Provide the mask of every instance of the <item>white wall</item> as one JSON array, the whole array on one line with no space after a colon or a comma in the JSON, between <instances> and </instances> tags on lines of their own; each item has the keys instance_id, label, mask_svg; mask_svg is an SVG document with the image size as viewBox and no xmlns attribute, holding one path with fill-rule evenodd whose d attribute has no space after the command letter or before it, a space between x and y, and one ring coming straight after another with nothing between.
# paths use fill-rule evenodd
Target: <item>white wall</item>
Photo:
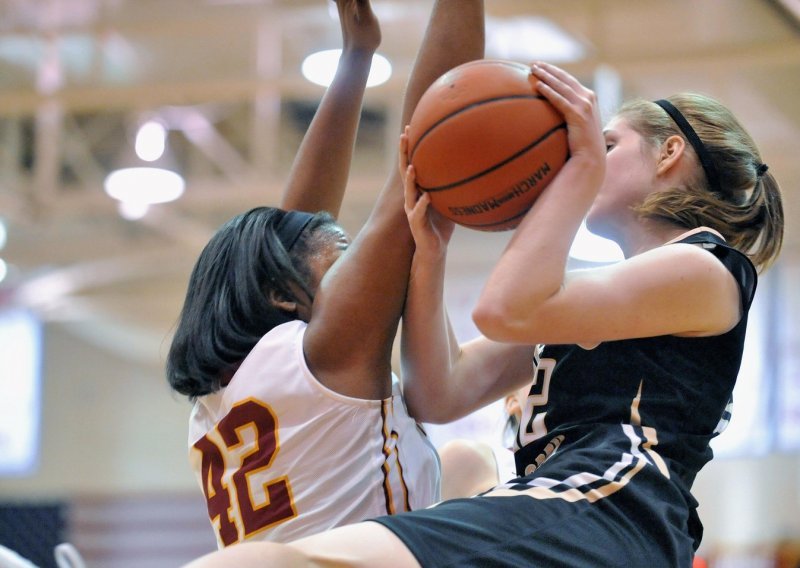
<instances>
[{"instance_id":1,"label":"white wall","mask_svg":"<svg viewBox=\"0 0 800 568\"><path fill-rule=\"evenodd\" d=\"M50 324L45 328L42 400L41 457L37 472L33 476L0 479L0 498L6 499L66 497L86 493L173 491L195 491L197 487L188 464L186 437L189 403L171 394L162 370L155 366L143 366L101 350L68 332L59 324Z\"/></svg>"},{"instance_id":2,"label":"white wall","mask_svg":"<svg viewBox=\"0 0 800 568\"><path fill-rule=\"evenodd\" d=\"M705 527L703 547L749 548L786 539L800 540L800 455L774 454L769 456L745 459L713 459L698 475L693 491L700 504L699 512Z\"/></svg>"}]
</instances>

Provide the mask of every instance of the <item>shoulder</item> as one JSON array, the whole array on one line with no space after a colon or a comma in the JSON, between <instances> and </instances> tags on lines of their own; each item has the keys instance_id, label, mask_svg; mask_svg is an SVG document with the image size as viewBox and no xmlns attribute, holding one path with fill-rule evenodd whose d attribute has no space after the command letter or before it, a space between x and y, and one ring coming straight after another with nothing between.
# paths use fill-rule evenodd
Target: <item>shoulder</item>
<instances>
[{"instance_id":1,"label":"shoulder","mask_svg":"<svg viewBox=\"0 0 800 568\"><path fill-rule=\"evenodd\" d=\"M706 259L710 256L716 259L729 277L733 279L739 288L742 306L747 310L751 306L758 280L757 270L748 256L743 252L728 244L720 234L710 229L700 228L676 240L675 244L690 245L707 253Z\"/></svg>"},{"instance_id":2,"label":"shoulder","mask_svg":"<svg viewBox=\"0 0 800 568\"><path fill-rule=\"evenodd\" d=\"M651 249L616 263L602 267L570 271L567 276L567 283L571 286L580 285L582 293L592 291L598 284L617 290L623 300L627 299L627 294L637 291L641 293L651 292L668 293L671 288L677 291L685 290L689 285L697 292L704 290L714 291L729 285L735 286L735 282L726 266L713 254L694 244L682 242L676 242ZM593 288L582 289L587 285Z\"/></svg>"},{"instance_id":3,"label":"shoulder","mask_svg":"<svg viewBox=\"0 0 800 568\"><path fill-rule=\"evenodd\" d=\"M703 332L680 334L694 336L715 335L729 330L737 324L750 305L755 285L749 286L750 278L741 278L736 270L732 270L731 257L744 262L738 266L752 266L746 256L727 245L724 240L713 234L707 233L699 233L687 239L664 246L650 253L658 258L663 267L663 274L674 282L676 286L680 286L686 281L690 281L696 290L703 310L710 314L718 314L714 320L720 323Z\"/></svg>"},{"instance_id":4,"label":"shoulder","mask_svg":"<svg viewBox=\"0 0 800 568\"><path fill-rule=\"evenodd\" d=\"M248 377L261 376L265 370L269 370L271 376L275 376L279 374L295 374L300 370L306 372L302 349L302 341L307 325L299 319L276 326L263 336L244 359L229 383L228 387L234 387L239 383L247 381Z\"/></svg>"},{"instance_id":5,"label":"shoulder","mask_svg":"<svg viewBox=\"0 0 800 568\"><path fill-rule=\"evenodd\" d=\"M730 294L738 295L738 288L736 280L727 267L714 252L717 245L713 242L703 243L680 241L656 248L641 255L642 270L657 269L660 276L681 285L686 279L691 281L693 285L717 294L726 292Z\"/></svg>"},{"instance_id":6,"label":"shoulder","mask_svg":"<svg viewBox=\"0 0 800 568\"><path fill-rule=\"evenodd\" d=\"M624 271L630 270L641 273L649 273L668 280L690 278L699 286L704 282L711 284L720 284L731 279L730 271L721 259L730 248L721 237L714 233L703 231L691 234L679 240L675 240L627 259L615 265Z\"/></svg>"},{"instance_id":7,"label":"shoulder","mask_svg":"<svg viewBox=\"0 0 800 568\"><path fill-rule=\"evenodd\" d=\"M570 273L567 282L571 300L576 304L575 323L581 316L580 312L593 314L602 321L596 337L582 338L591 341L675 334L716 335L731 329L740 319L743 312L739 284L720 258L700 246L685 242L675 242L651 249L609 266Z\"/></svg>"},{"instance_id":8,"label":"shoulder","mask_svg":"<svg viewBox=\"0 0 800 568\"><path fill-rule=\"evenodd\" d=\"M294 320L279 325L268 331L259 341L248 356L262 352L267 352L286 349L291 349L301 343L304 335L307 328L307 324L301 320Z\"/></svg>"}]
</instances>

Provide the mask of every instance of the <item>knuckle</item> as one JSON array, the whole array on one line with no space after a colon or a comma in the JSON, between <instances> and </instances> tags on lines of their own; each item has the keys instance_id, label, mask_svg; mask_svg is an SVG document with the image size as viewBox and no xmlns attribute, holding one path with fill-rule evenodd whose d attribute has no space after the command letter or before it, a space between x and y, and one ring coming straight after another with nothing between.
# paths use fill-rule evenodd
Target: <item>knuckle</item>
<instances>
[{"instance_id":1,"label":"knuckle","mask_svg":"<svg viewBox=\"0 0 800 568\"><path fill-rule=\"evenodd\" d=\"M580 98L576 106L578 111L582 116L586 116L590 114L593 106L592 102L586 98Z\"/></svg>"}]
</instances>

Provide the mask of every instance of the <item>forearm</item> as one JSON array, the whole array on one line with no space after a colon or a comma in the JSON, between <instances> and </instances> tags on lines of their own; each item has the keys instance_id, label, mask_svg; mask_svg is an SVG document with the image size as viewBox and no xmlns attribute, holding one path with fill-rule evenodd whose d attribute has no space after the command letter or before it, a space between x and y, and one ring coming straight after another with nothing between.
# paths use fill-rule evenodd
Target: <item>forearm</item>
<instances>
[{"instance_id":1,"label":"forearm","mask_svg":"<svg viewBox=\"0 0 800 568\"><path fill-rule=\"evenodd\" d=\"M383 383L391 368L391 349L405 301L407 285L414 245L403 206L404 195L401 176L396 166L391 172L370 216L347 252L325 276L315 297L313 316L304 340L307 359L316 376L353 384L348 393L355 396L382 397L388 392L388 386ZM430 84L453 66L483 56L483 0L437 0L404 96L402 120L407 123L419 99Z\"/></svg>"},{"instance_id":2,"label":"forearm","mask_svg":"<svg viewBox=\"0 0 800 568\"><path fill-rule=\"evenodd\" d=\"M460 348L449 321L443 301L445 258L423 261L418 253L413 259L404 309L401 340L401 360L405 396L412 414L420 420L434 420L443 400L452 400L449 391L453 385L451 374L460 354ZM437 0L433 8L423 42L414 65L414 70L408 82L402 114L402 125L408 124L418 101L430 85L444 73L457 66L483 57L485 44L484 0Z\"/></svg>"},{"instance_id":3,"label":"forearm","mask_svg":"<svg viewBox=\"0 0 800 568\"><path fill-rule=\"evenodd\" d=\"M598 181L593 168L576 161L569 163L539 198L516 231L487 281L473 313L473 319L478 327L487 337L499 341L524 342L537 342L535 331L537 309L541 309L557 295L563 286L569 251L574 237L594 198Z\"/></svg>"},{"instance_id":4,"label":"forearm","mask_svg":"<svg viewBox=\"0 0 800 568\"><path fill-rule=\"evenodd\" d=\"M413 71L406 88L405 98L402 110L402 126L408 124L419 99L428 87L445 72L461 64L474 60L483 58L485 45L484 0L437 0L434 5L421 47L415 61Z\"/></svg>"},{"instance_id":5,"label":"forearm","mask_svg":"<svg viewBox=\"0 0 800 568\"><path fill-rule=\"evenodd\" d=\"M350 169L366 83L373 54L372 50L347 49L343 53L334 79L323 97L295 158L281 204L282 208L314 212L325 210L338 217Z\"/></svg>"},{"instance_id":6,"label":"forearm","mask_svg":"<svg viewBox=\"0 0 800 568\"><path fill-rule=\"evenodd\" d=\"M463 417L530 383L533 377L532 361L536 347L532 345L519 345L494 342L482 336L460 345L449 326L446 312L424 311L431 307L420 301L417 306L420 310L415 321L404 321L403 346L407 356L412 349L416 352L413 358L403 357L403 387L410 414L419 421L435 423L448 423ZM410 328L417 325L421 326L413 336ZM412 316L407 309L406 318Z\"/></svg>"},{"instance_id":7,"label":"forearm","mask_svg":"<svg viewBox=\"0 0 800 568\"><path fill-rule=\"evenodd\" d=\"M450 375L458 359L460 351L457 339L452 329L443 301L445 263L443 258L432 263L422 261L416 255L412 261L411 272L402 323L401 346L401 361L404 392L410 413L420 420L430 421L442 402L450 399L448 390L452 385Z\"/></svg>"},{"instance_id":8,"label":"forearm","mask_svg":"<svg viewBox=\"0 0 800 568\"><path fill-rule=\"evenodd\" d=\"M424 36L405 89L401 110L401 129L408 125L419 100L431 84L450 69L467 62L483 58L485 47L485 21L483 0L437 0L434 4ZM392 207L404 217L402 210L403 197L401 176L395 167L391 172L386 186L399 189L381 197L380 207Z\"/></svg>"},{"instance_id":9,"label":"forearm","mask_svg":"<svg viewBox=\"0 0 800 568\"><path fill-rule=\"evenodd\" d=\"M376 242L365 242L360 235L346 261L358 263L362 273L368 274L380 298L364 297L360 300L362 307L357 313L369 311L372 318L380 314L396 325L403 308L410 265L414 247L403 206L402 180L397 168L392 168L387 181L363 230L363 237L375 238ZM407 123L420 98L429 85L452 67L482 56L485 42L484 27L483 0L437 0L433 8L422 44L410 75L403 101L403 125ZM338 290L359 291L358 282L346 271L347 277L328 278ZM355 314L348 311L343 301L341 315Z\"/></svg>"}]
</instances>

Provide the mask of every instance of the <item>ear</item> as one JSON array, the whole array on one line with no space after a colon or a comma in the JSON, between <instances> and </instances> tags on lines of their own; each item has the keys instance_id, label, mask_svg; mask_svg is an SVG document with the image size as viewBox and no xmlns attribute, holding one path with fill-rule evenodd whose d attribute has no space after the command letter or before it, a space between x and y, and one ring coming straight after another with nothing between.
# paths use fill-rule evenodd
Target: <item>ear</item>
<instances>
[{"instance_id":1,"label":"ear","mask_svg":"<svg viewBox=\"0 0 800 568\"><path fill-rule=\"evenodd\" d=\"M672 135L663 143L660 149L656 171L657 175L664 175L674 171L675 166L679 164L685 152L686 144L685 140L681 137L677 135Z\"/></svg>"},{"instance_id":2,"label":"ear","mask_svg":"<svg viewBox=\"0 0 800 568\"><path fill-rule=\"evenodd\" d=\"M283 296L274 290L270 290L269 295L269 300L272 305L277 308L284 311L291 313L296 313L298 308L296 301L292 301L288 300Z\"/></svg>"},{"instance_id":3,"label":"ear","mask_svg":"<svg viewBox=\"0 0 800 568\"><path fill-rule=\"evenodd\" d=\"M521 410L518 400L514 394L510 394L505 397L505 412L509 415L513 415L520 412Z\"/></svg>"}]
</instances>

